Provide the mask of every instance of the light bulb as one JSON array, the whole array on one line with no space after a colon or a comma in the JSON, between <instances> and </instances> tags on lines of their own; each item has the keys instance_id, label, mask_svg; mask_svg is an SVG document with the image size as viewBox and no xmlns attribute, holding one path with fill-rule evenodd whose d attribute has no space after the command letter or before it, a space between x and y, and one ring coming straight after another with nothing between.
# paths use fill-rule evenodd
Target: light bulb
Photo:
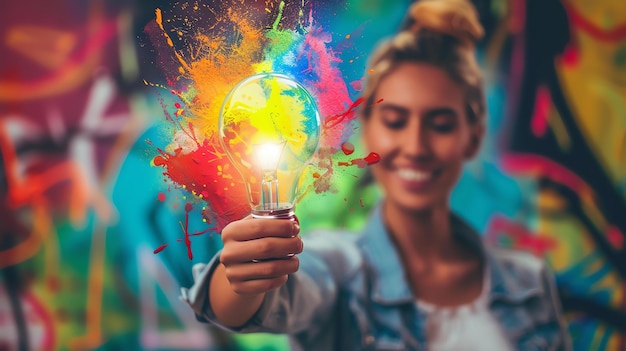
<instances>
[{"instance_id":1,"label":"light bulb","mask_svg":"<svg viewBox=\"0 0 626 351\"><path fill-rule=\"evenodd\" d=\"M274 73L264 73L251 76L238 83L229 93L223 103L219 120L219 139L227 155L244 180L253 217L272 218L287 218L293 216L300 178L303 170L317 149L320 137L320 118L316 104L309 92L299 83L285 75Z\"/></svg>"}]
</instances>

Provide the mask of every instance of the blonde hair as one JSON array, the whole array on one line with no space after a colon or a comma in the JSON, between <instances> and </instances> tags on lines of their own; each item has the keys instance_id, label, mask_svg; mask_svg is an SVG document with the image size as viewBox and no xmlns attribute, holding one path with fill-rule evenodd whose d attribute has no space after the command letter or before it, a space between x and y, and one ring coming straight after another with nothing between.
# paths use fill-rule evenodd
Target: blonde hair
<instances>
[{"instance_id":1,"label":"blonde hair","mask_svg":"<svg viewBox=\"0 0 626 351\"><path fill-rule=\"evenodd\" d=\"M470 123L484 122L486 111L482 73L475 59L476 43L484 36L484 31L479 21L477 11L468 0L422 0L412 4L408 11L408 21L404 29L390 39L378 46L370 58L366 76L365 86L362 96L365 101L363 112L365 118L369 117L375 93L380 81L394 69L400 62L416 62L430 64L441 68L447 72L452 79L464 86L466 90L467 112Z\"/></svg>"}]
</instances>

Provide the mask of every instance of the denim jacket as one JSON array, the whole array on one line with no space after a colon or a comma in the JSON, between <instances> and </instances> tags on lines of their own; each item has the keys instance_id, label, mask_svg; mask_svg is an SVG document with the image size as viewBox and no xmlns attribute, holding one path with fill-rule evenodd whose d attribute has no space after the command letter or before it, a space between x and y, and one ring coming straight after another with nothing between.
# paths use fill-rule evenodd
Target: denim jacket
<instances>
[{"instance_id":1,"label":"denim jacket","mask_svg":"<svg viewBox=\"0 0 626 351\"><path fill-rule=\"evenodd\" d=\"M427 315L416 307L415 298L409 286L398 254L384 226L379 205L374 211L361 235L342 232L315 232L304 235L305 249L300 255L300 270L289 276L286 285L267 293L259 310L244 326L234 329L223 326L216 319L208 300L208 279L219 262L219 252L208 265L200 264L194 266L194 285L189 289L181 288L181 298L191 306L199 321L210 322L230 331L247 333L263 332L288 334L293 350L429 350L426 335ZM484 246L478 234L457 217L452 215L453 232L470 245L474 245L483 253L490 282L488 298L490 311L515 350L571 350L570 340L563 323L553 277L544 263L530 254L514 251L488 248Z\"/></svg>"}]
</instances>

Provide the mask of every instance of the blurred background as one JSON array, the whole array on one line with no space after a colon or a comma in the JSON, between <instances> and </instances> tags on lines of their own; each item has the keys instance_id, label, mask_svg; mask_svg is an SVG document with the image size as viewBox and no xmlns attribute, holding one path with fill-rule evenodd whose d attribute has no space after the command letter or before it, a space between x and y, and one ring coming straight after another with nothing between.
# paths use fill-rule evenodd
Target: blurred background
<instances>
[{"instance_id":1,"label":"blurred background","mask_svg":"<svg viewBox=\"0 0 626 351\"><path fill-rule=\"evenodd\" d=\"M177 96L166 89L176 72L164 51L186 52L185 60L195 60L185 35L215 29L215 13L244 6L258 17L254 21L272 27L281 2L273 0L174 2L158 0L24 0L1 3L0 20L0 350L288 350L284 336L258 335L233 336L196 322L192 312L178 298L180 286L191 286L191 265L208 260L220 247L219 234L208 225L201 201L195 198L193 208L184 206L196 195L168 180L153 159L172 141L169 112ZM480 45L479 60L485 71L488 105L488 133L480 156L468 166L453 196L453 208L494 244L526 250L548 260L556 274L560 294L576 350L626 350L626 251L624 239L626 226L626 2L617 0L474 0L488 34ZM333 63L347 84L349 97L356 100L367 57L376 43L397 30L411 1L358 0L284 0L283 29L311 11L317 26L329 34L323 44L340 59ZM305 229L316 227L359 229L379 195L377 189L362 184L363 169L336 174L331 191L306 195L296 209ZM184 245L187 238L193 246L193 258Z\"/></svg>"}]
</instances>

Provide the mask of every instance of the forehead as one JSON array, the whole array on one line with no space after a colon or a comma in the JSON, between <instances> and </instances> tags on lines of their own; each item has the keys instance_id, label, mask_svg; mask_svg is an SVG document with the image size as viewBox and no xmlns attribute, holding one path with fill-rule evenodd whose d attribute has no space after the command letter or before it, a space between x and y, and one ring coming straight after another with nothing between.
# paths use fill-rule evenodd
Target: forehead
<instances>
[{"instance_id":1,"label":"forehead","mask_svg":"<svg viewBox=\"0 0 626 351\"><path fill-rule=\"evenodd\" d=\"M378 88L376 89L375 100L383 99L387 103L395 104L409 108L425 108L435 105L439 107L444 106L461 108L464 104L465 100L465 96L463 87L452 79L447 72L440 68L432 65L419 63L406 62L399 64L389 73L380 80Z\"/></svg>"}]
</instances>

